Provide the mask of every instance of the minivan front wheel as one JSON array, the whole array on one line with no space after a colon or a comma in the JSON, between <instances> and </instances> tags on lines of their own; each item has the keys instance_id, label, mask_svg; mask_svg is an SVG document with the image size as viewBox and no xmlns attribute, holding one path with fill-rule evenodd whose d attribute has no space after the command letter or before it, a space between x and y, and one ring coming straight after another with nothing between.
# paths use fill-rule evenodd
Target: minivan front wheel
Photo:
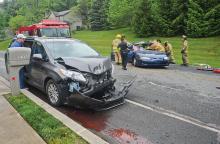
<instances>
[{"instance_id":1,"label":"minivan front wheel","mask_svg":"<svg viewBox=\"0 0 220 144\"><path fill-rule=\"evenodd\" d=\"M46 91L48 98L50 102L53 106L60 106L62 104L62 100L59 87L58 86L53 80L49 80L46 85Z\"/></svg>"}]
</instances>

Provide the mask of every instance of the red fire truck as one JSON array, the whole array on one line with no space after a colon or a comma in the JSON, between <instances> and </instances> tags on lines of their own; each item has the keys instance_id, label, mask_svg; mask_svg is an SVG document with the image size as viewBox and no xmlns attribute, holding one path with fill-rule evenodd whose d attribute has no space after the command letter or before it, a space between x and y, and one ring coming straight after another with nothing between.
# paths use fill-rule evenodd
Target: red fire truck
<instances>
[{"instance_id":1,"label":"red fire truck","mask_svg":"<svg viewBox=\"0 0 220 144\"><path fill-rule=\"evenodd\" d=\"M21 33L26 35L27 36L33 36L44 37L42 36L51 37L71 37L70 28L70 27L68 23L56 20L42 20L40 23L34 24L33 25L20 27L17 32L17 34Z\"/></svg>"}]
</instances>

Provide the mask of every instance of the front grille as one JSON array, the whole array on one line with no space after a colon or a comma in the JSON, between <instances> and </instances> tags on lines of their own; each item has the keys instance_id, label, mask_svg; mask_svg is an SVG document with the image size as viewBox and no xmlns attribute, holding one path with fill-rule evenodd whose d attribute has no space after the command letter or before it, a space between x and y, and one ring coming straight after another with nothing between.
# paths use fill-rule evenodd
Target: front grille
<instances>
[{"instance_id":1,"label":"front grille","mask_svg":"<svg viewBox=\"0 0 220 144\"><path fill-rule=\"evenodd\" d=\"M93 86L96 85L100 85L105 82L109 80L110 80L111 76L111 72L109 71L107 71L103 73L98 75L87 73L83 73L84 77L87 79L87 83L86 84L82 84L80 85L81 89L81 92L84 92L88 90Z\"/></svg>"},{"instance_id":2,"label":"front grille","mask_svg":"<svg viewBox=\"0 0 220 144\"><path fill-rule=\"evenodd\" d=\"M98 83L102 83L107 80L109 80L109 77L108 72L104 72L104 73L97 75L93 75L93 80L97 81L95 82Z\"/></svg>"},{"instance_id":3,"label":"front grille","mask_svg":"<svg viewBox=\"0 0 220 144\"><path fill-rule=\"evenodd\" d=\"M98 75L85 73L84 76L84 77L90 81L98 82L102 82L106 80L109 80L111 77L111 72L109 71L107 71L103 73Z\"/></svg>"}]
</instances>

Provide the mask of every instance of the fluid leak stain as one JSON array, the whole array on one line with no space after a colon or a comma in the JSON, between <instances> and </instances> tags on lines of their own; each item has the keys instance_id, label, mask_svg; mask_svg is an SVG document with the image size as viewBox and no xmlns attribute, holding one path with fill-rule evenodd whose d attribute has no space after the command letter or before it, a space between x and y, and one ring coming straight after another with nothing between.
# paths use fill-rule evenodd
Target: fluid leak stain
<instances>
[{"instance_id":1,"label":"fluid leak stain","mask_svg":"<svg viewBox=\"0 0 220 144\"><path fill-rule=\"evenodd\" d=\"M99 132L105 129L108 116L105 115L100 113L96 113L91 111L73 110L75 109L68 110L67 108L62 108L64 109L59 109L60 111L72 119L73 119L78 122L83 126L89 129L95 130L95 131Z\"/></svg>"},{"instance_id":2,"label":"fluid leak stain","mask_svg":"<svg viewBox=\"0 0 220 144\"><path fill-rule=\"evenodd\" d=\"M119 143L124 144L154 144L145 138L139 136L135 133L131 131L126 129L120 128L121 129L116 129L110 130L107 132L109 136L110 135L113 138L117 140Z\"/></svg>"}]
</instances>

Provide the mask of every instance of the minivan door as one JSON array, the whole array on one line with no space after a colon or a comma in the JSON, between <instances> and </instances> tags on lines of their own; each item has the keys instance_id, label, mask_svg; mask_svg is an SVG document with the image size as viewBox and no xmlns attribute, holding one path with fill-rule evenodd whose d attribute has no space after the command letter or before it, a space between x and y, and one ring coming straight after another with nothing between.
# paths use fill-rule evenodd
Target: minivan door
<instances>
[{"instance_id":1,"label":"minivan door","mask_svg":"<svg viewBox=\"0 0 220 144\"><path fill-rule=\"evenodd\" d=\"M48 62L48 57L45 50L43 46L40 42L35 42L33 45L32 50L31 61L27 71L28 71L28 78L29 84L33 85L41 89L42 89L44 84L44 80L47 74L46 71L45 66Z\"/></svg>"}]
</instances>

